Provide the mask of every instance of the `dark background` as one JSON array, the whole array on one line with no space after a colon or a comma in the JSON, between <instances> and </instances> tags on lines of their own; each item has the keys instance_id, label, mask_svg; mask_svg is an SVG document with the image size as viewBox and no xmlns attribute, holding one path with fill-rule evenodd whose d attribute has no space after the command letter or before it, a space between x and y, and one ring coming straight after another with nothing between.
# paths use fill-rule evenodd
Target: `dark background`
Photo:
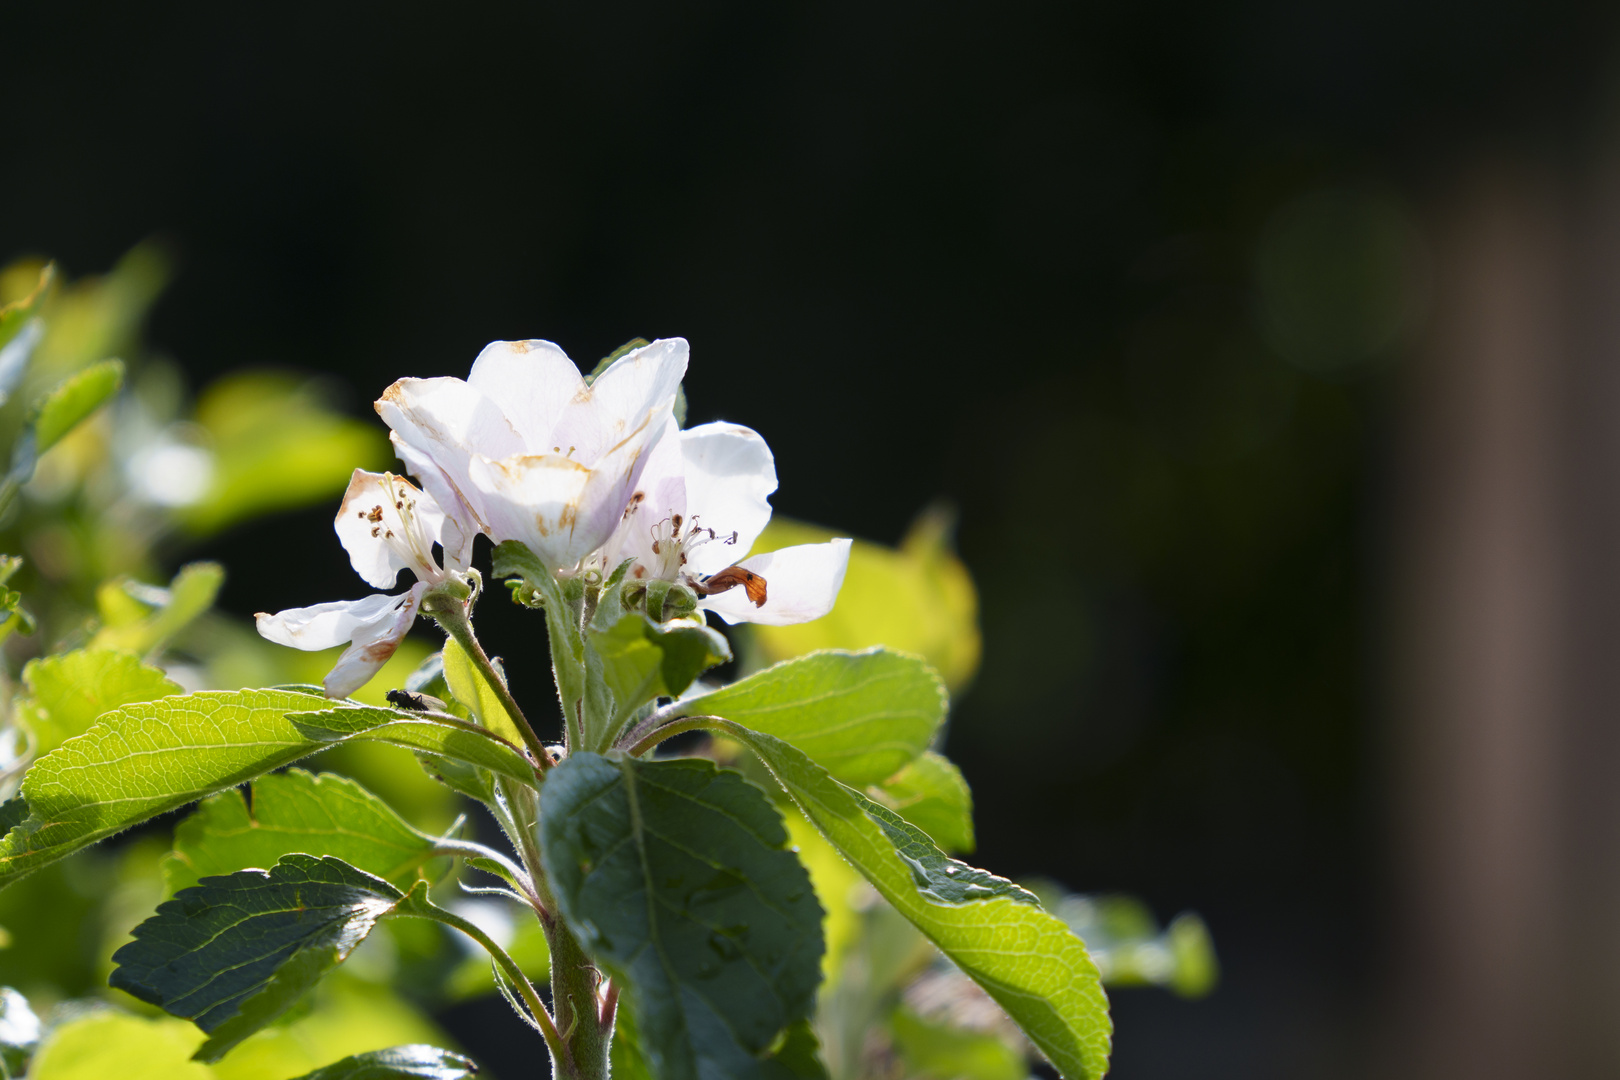
<instances>
[{"instance_id":1,"label":"dark background","mask_svg":"<svg viewBox=\"0 0 1620 1080\"><path fill-rule=\"evenodd\" d=\"M1163 918L1193 907L1211 922L1225 977L1213 998L1192 1004L1152 990L1116 994L1118 1078L1352 1076L1369 1070L1386 1023L1391 875L1384 679L1394 413L1417 322L1342 364L1290 357L1257 315L1256 252L1292 205L1335 191L1389 210L1420 243L1426 220L1481 147L1563 167L1589 153L1616 35L1604 4L1165 2L1149 3L575 6L5 4L0 256L52 254L73 274L103 270L139 239L162 236L180 268L150 334L200 381L245 365L281 365L333 376L357 414L394 377L462 373L489 339L552 338L586 367L630 336L689 338L691 418L748 422L777 453L780 511L892 544L919 508L943 495L960 509L959 546L982 591L985 662L977 683L957 704L948 748L976 789L982 865L1007 875L1046 874L1077 890L1139 893ZM330 533L330 507L235 532L205 549L232 570L224 604L243 614L361 593ZM491 648L533 625L501 619Z\"/></svg>"}]
</instances>

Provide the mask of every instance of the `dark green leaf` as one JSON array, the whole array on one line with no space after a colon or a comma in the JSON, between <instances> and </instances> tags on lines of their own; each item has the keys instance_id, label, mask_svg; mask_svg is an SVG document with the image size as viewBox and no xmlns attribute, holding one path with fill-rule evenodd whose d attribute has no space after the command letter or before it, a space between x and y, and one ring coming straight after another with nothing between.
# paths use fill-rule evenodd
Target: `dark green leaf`
<instances>
[{"instance_id":1,"label":"dark green leaf","mask_svg":"<svg viewBox=\"0 0 1620 1080\"><path fill-rule=\"evenodd\" d=\"M536 783L535 770L521 750L496 735L472 723L448 717L373 706L342 706L330 709L288 714L288 719L305 736L328 744L354 738L375 740L466 763L532 785Z\"/></svg>"},{"instance_id":2,"label":"dark green leaf","mask_svg":"<svg viewBox=\"0 0 1620 1080\"><path fill-rule=\"evenodd\" d=\"M829 1073L819 1054L820 1045L811 1022L806 1018L788 1028L779 1045L763 1063L762 1073L765 1080L829 1080Z\"/></svg>"},{"instance_id":3,"label":"dark green leaf","mask_svg":"<svg viewBox=\"0 0 1620 1080\"><path fill-rule=\"evenodd\" d=\"M192 1019L211 1036L195 1055L200 1061L216 1061L243 1039L285 1013L327 971L346 958L382 917L394 911L406 896L384 880L358 870L337 859L290 853L269 870L248 870L204 880L160 905L155 914L133 931L134 940L117 951L110 984L172 1014Z\"/></svg>"},{"instance_id":4,"label":"dark green leaf","mask_svg":"<svg viewBox=\"0 0 1620 1080\"><path fill-rule=\"evenodd\" d=\"M714 721L712 729L744 744L758 754L803 812L850 863L1008 1013L1068 1080L1094 1080L1106 1071L1112 1027L1098 972L1081 941L1058 919L1042 910L1034 896L1012 883L946 857L920 830L831 776L799 750L781 740L726 721Z\"/></svg>"},{"instance_id":5,"label":"dark green leaf","mask_svg":"<svg viewBox=\"0 0 1620 1080\"><path fill-rule=\"evenodd\" d=\"M783 1029L808 1015L820 975L821 911L805 870L787 846L787 830L764 794L737 774L696 759L651 762L583 753L571 756L549 774L541 794L542 857L563 914L592 956L623 986L636 1015L640 1049L659 1080L760 1076L759 1059Z\"/></svg>"},{"instance_id":6,"label":"dark green leaf","mask_svg":"<svg viewBox=\"0 0 1620 1080\"><path fill-rule=\"evenodd\" d=\"M955 852L971 852L975 848L971 793L959 769L947 759L934 751L926 751L878 787L877 791L883 802L911 823L930 835L943 850Z\"/></svg>"},{"instance_id":7,"label":"dark green leaf","mask_svg":"<svg viewBox=\"0 0 1620 1080\"><path fill-rule=\"evenodd\" d=\"M299 1077L294 1080L465 1080L478 1072L476 1064L468 1058L450 1051L420 1044L397 1047L354 1055Z\"/></svg>"},{"instance_id":8,"label":"dark green leaf","mask_svg":"<svg viewBox=\"0 0 1620 1080\"><path fill-rule=\"evenodd\" d=\"M30 660L21 676L29 694L17 702L18 717L33 735L36 756L47 754L69 738L85 733L97 717L119 706L180 694L184 691L159 669L143 664L137 656L122 652L81 649Z\"/></svg>"},{"instance_id":9,"label":"dark green leaf","mask_svg":"<svg viewBox=\"0 0 1620 1080\"><path fill-rule=\"evenodd\" d=\"M946 695L938 675L921 659L879 648L856 653L829 650L785 661L713 693L681 703L681 715L714 715L776 737L798 748L840 780L858 786L883 782L927 748L946 713Z\"/></svg>"},{"instance_id":10,"label":"dark green leaf","mask_svg":"<svg viewBox=\"0 0 1620 1080\"><path fill-rule=\"evenodd\" d=\"M100 718L90 729L34 763L25 776L21 791L29 815L0 839L0 886L142 821L296 761L325 745L304 735L285 718L287 713L308 710L322 700L296 691L246 690L233 692L210 691L126 705Z\"/></svg>"},{"instance_id":11,"label":"dark green leaf","mask_svg":"<svg viewBox=\"0 0 1620 1080\"><path fill-rule=\"evenodd\" d=\"M175 828L175 851L163 866L170 893L196 884L200 878L275 865L282 856L295 852L318 856L333 856L404 889L411 886L435 851L435 839L411 827L381 800L351 779L333 774L316 775L297 769L258 778L251 786L251 808L239 788L221 792L204 800L197 810Z\"/></svg>"}]
</instances>

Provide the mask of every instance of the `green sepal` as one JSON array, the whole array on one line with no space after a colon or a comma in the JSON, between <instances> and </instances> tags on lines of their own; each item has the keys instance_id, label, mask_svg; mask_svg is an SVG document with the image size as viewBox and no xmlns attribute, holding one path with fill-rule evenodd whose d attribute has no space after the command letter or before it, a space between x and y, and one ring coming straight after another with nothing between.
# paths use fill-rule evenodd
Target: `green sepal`
<instances>
[{"instance_id":1,"label":"green sepal","mask_svg":"<svg viewBox=\"0 0 1620 1080\"><path fill-rule=\"evenodd\" d=\"M582 753L570 756L550 773L541 794L542 857L561 912L591 957L619 982L636 1015L639 1048L659 1080L758 1076L758 1061L785 1028L807 1017L820 976L822 914L807 873L787 845L788 833L764 793L733 772L701 759L654 761Z\"/></svg>"}]
</instances>

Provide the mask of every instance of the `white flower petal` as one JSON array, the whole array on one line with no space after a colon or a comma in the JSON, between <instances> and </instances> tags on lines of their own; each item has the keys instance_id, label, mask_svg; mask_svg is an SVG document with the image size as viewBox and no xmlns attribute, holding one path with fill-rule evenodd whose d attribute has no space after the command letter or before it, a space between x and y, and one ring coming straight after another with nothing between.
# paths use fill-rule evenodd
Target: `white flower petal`
<instances>
[{"instance_id":1,"label":"white flower petal","mask_svg":"<svg viewBox=\"0 0 1620 1080\"><path fill-rule=\"evenodd\" d=\"M471 462L471 480L475 496L485 505L489 533L496 542L516 540L532 550L549 569L571 566L579 558L568 559L578 524L578 505L591 471L587 467L560 454L513 456L499 461L477 456Z\"/></svg>"},{"instance_id":2,"label":"white flower petal","mask_svg":"<svg viewBox=\"0 0 1620 1080\"><path fill-rule=\"evenodd\" d=\"M470 489L468 467L474 452L498 459L525 453L525 444L496 403L457 378L399 379L375 402L376 411L404 443L425 455L441 470L447 483L456 491L475 516L474 526L486 525L482 507Z\"/></svg>"},{"instance_id":3,"label":"white flower petal","mask_svg":"<svg viewBox=\"0 0 1620 1080\"><path fill-rule=\"evenodd\" d=\"M403 597L376 594L360 600L331 602L295 609L288 609L273 615L262 613L256 614L256 627L261 636L275 643L308 651L314 651L331 648L349 641L366 628L390 621L392 612Z\"/></svg>"},{"instance_id":4,"label":"white flower petal","mask_svg":"<svg viewBox=\"0 0 1620 1080\"><path fill-rule=\"evenodd\" d=\"M387 598L396 601L403 600L390 618L386 617L357 630L348 649L343 652L323 682L327 698L346 698L370 680L392 656L415 620L421 597L426 587L424 583L418 583L403 596Z\"/></svg>"},{"instance_id":5,"label":"white flower petal","mask_svg":"<svg viewBox=\"0 0 1620 1080\"><path fill-rule=\"evenodd\" d=\"M564 454L591 466L650 423L654 433L660 430L662 423L652 423L654 414L671 406L686 369L689 349L685 339L663 339L624 355L593 381L587 393L571 399L540 451Z\"/></svg>"},{"instance_id":6,"label":"white flower petal","mask_svg":"<svg viewBox=\"0 0 1620 1080\"><path fill-rule=\"evenodd\" d=\"M383 590L393 586L401 569L410 569L419 579L436 580L440 572L432 557L431 544L439 540L446 517L431 497L398 477L355 469L333 525L357 573L370 584ZM402 498L409 500L403 510L396 505ZM416 520L407 522L407 514Z\"/></svg>"},{"instance_id":7,"label":"white flower petal","mask_svg":"<svg viewBox=\"0 0 1620 1080\"><path fill-rule=\"evenodd\" d=\"M559 347L549 341L536 340L491 342L475 360L467 382L499 406L513 427L524 440L528 453L544 453L551 448L543 444L556 426L566 406L587 387L576 366Z\"/></svg>"},{"instance_id":8,"label":"white flower petal","mask_svg":"<svg viewBox=\"0 0 1620 1080\"><path fill-rule=\"evenodd\" d=\"M683 431L679 439L684 461L685 507L700 526L714 530L723 540L736 532L735 544L712 542L695 546L688 553L687 572L709 576L732 564L738 554L749 550L772 516L768 496L778 488L773 456L763 438L745 426L716 422Z\"/></svg>"},{"instance_id":9,"label":"white flower petal","mask_svg":"<svg viewBox=\"0 0 1620 1080\"><path fill-rule=\"evenodd\" d=\"M390 441L408 473L416 478L421 487L445 513L438 539L444 550L443 566L449 570L466 570L471 564L472 542L478 531L477 518L458 489L428 455L404 442L396 432L390 432Z\"/></svg>"},{"instance_id":10,"label":"white flower petal","mask_svg":"<svg viewBox=\"0 0 1620 1080\"><path fill-rule=\"evenodd\" d=\"M628 512L622 512L622 520L602 549L605 570L610 571L626 558L636 558L644 566L656 566L659 558L652 550L656 527L659 523L676 515L686 516L687 506L680 428L671 414L665 421L662 432L646 456L646 462L627 504Z\"/></svg>"},{"instance_id":11,"label":"white flower petal","mask_svg":"<svg viewBox=\"0 0 1620 1080\"><path fill-rule=\"evenodd\" d=\"M806 622L822 617L832 610L845 576L851 543L850 539L835 539L825 543L794 546L751 557L736 565L765 579L767 595L765 605L756 608L741 585L699 600L699 608L713 611L728 623L749 622L767 625L786 625Z\"/></svg>"}]
</instances>

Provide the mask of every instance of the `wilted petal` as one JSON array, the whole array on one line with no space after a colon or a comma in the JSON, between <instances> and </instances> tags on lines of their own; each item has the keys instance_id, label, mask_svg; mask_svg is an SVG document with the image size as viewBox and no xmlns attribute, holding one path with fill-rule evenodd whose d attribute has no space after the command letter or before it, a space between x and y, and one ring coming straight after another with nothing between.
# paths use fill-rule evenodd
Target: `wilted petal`
<instances>
[{"instance_id":1,"label":"wilted petal","mask_svg":"<svg viewBox=\"0 0 1620 1080\"><path fill-rule=\"evenodd\" d=\"M399 477L355 469L333 525L357 573L372 586L385 589L393 586L401 569L411 569L420 579L438 578L439 571L433 560L431 545L439 540L446 517L431 497Z\"/></svg>"},{"instance_id":2,"label":"wilted petal","mask_svg":"<svg viewBox=\"0 0 1620 1080\"><path fill-rule=\"evenodd\" d=\"M377 412L402 442L430 459L478 519L474 525L485 525L482 507L471 490L468 475L469 462L475 453L497 458L524 454L525 444L497 404L481 392L456 378L402 379L392 384L375 404Z\"/></svg>"},{"instance_id":3,"label":"wilted petal","mask_svg":"<svg viewBox=\"0 0 1620 1080\"><path fill-rule=\"evenodd\" d=\"M686 370L689 349L685 339L663 339L626 354L595 379L587 391L572 398L540 450L564 454L591 466L650 423L655 434L662 424L653 422L653 414L670 406ZM489 457L503 456L484 451Z\"/></svg>"},{"instance_id":4,"label":"wilted petal","mask_svg":"<svg viewBox=\"0 0 1620 1080\"><path fill-rule=\"evenodd\" d=\"M417 583L409 592L400 597L386 598L400 603L397 609L372 623L357 629L349 648L343 652L323 683L327 698L346 698L370 680L392 656L415 620L421 597L426 587L425 583Z\"/></svg>"},{"instance_id":5,"label":"wilted petal","mask_svg":"<svg viewBox=\"0 0 1620 1080\"><path fill-rule=\"evenodd\" d=\"M765 579L767 596L764 606L755 607L741 586L701 599L699 607L713 611L728 623L747 622L769 625L785 625L807 622L821 617L832 610L845 576L851 543L850 539L836 539L825 543L794 546L751 557L736 565Z\"/></svg>"},{"instance_id":6,"label":"wilted petal","mask_svg":"<svg viewBox=\"0 0 1620 1080\"><path fill-rule=\"evenodd\" d=\"M536 340L491 342L475 360L467 382L499 406L525 443L528 453L544 453L551 448L544 443L558 423L566 406L585 389L585 382L578 369L560 348L549 341Z\"/></svg>"},{"instance_id":7,"label":"wilted petal","mask_svg":"<svg viewBox=\"0 0 1620 1080\"><path fill-rule=\"evenodd\" d=\"M734 563L736 555L750 549L772 515L767 497L778 488L773 456L762 436L742 425L717 422L682 431L679 444L684 458L685 509L703 527L713 529L725 540L734 530L738 537L734 545L712 542L690 548L686 571L700 575L712 574Z\"/></svg>"},{"instance_id":8,"label":"wilted petal","mask_svg":"<svg viewBox=\"0 0 1620 1080\"><path fill-rule=\"evenodd\" d=\"M352 640L357 633L369 632L368 628L391 621L393 611L404 597L378 594L354 601L341 601L282 611L273 615L262 613L256 614L256 627L261 636L275 643L308 651L328 649Z\"/></svg>"}]
</instances>

